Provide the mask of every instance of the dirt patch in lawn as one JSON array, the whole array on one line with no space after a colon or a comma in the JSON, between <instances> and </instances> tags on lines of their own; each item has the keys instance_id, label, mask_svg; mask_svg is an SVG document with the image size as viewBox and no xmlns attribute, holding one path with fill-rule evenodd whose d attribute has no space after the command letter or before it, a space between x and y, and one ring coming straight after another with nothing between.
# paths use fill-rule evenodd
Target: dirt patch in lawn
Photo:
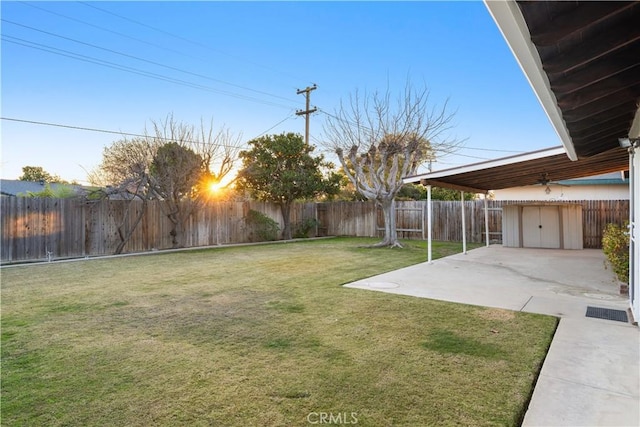
<instances>
[{"instance_id":1,"label":"dirt patch in lawn","mask_svg":"<svg viewBox=\"0 0 640 427\"><path fill-rule=\"evenodd\" d=\"M510 310L500 309L494 308L490 308L485 310L478 313L478 316L486 320L490 320L507 321L515 319L515 312Z\"/></svg>"}]
</instances>

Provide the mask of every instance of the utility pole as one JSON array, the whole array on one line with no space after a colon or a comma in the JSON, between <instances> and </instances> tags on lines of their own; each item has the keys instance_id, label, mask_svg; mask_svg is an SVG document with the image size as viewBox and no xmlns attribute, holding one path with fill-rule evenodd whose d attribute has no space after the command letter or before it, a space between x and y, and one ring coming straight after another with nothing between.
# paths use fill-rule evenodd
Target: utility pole
<instances>
[{"instance_id":1,"label":"utility pole","mask_svg":"<svg viewBox=\"0 0 640 427\"><path fill-rule=\"evenodd\" d=\"M304 93L306 100L306 110L297 110L295 114L299 116L301 115L305 115L305 143L309 146L309 115L312 113L317 111L317 106L310 110L310 92L317 89L317 85L313 83L313 86L304 88L303 90L297 90L297 94L299 95Z\"/></svg>"}]
</instances>

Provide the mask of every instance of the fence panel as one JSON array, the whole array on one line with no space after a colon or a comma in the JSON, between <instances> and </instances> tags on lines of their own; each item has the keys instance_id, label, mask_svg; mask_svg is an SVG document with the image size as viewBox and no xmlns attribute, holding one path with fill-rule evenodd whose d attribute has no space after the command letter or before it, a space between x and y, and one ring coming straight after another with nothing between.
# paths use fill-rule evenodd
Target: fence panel
<instances>
[{"instance_id":1,"label":"fence panel","mask_svg":"<svg viewBox=\"0 0 640 427\"><path fill-rule=\"evenodd\" d=\"M142 218L125 247L123 252L139 252L171 248L172 244L170 233L172 226L158 201L149 201L146 205L139 201L108 200L93 202L71 199L50 199L2 197L0 205L1 261L45 260L50 253L54 258L91 256L112 254L120 241L120 233L124 234L134 224L139 213L143 213ZM278 204L250 201L244 202L212 202L203 206L186 222L184 230L184 245L190 247L248 242L253 236L243 220L251 209L261 212L284 227ZM318 227L309 234L319 236L336 235L373 237L382 235L382 217L374 202L331 202L327 203L295 203L291 210L292 227L307 219L317 219ZM583 208L583 232L585 248L600 248L603 229L607 223L624 224L629 218L629 200L579 201ZM434 240L451 241L462 241L460 201L432 201L432 235ZM422 239L427 226L425 201L397 202L396 220L400 238ZM484 243L484 201L465 201L467 241ZM506 204L521 203L526 201L488 201L490 239L495 243L501 243L501 208Z\"/></svg>"}]
</instances>

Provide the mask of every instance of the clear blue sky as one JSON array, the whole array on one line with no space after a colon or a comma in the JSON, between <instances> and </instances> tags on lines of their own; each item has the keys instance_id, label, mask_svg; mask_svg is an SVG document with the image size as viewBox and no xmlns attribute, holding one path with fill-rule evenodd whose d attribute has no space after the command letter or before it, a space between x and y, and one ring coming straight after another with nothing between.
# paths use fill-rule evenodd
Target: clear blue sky
<instances>
[{"instance_id":1,"label":"clear blue sky","mask_svg":"<svg viewBox=\"0 0 640 427\"><path fill-rule=\"evenodd\" d=\"M427 84L433 104L440 105L447 99L456 112L454 135L468 140L460 155L437 159L435 170L506 155L561 145L559 140L483 2L91 2L1 2L2 27L2 117L141 134L151 120L161 120L171 112L177 120L195 124L213 119L215 126L225 126L247 141L263 133L304 132L304 119L294 112L304 107L304 97L295 91L316 83L319 88L311 93L311 104L330 113L355 90L401 92L408 76L417 86ZM39 166L68 180L86 181L86 172L100 164L103 148L120 138L115 135L2 120L1 178L16 179L25 165ZM311 117L311 141L318 146L325 115L318 112ZM109 61L112 67L131 67L134 71L155 74L157 79L86 61Z\"/></svg>"}]
</instances>

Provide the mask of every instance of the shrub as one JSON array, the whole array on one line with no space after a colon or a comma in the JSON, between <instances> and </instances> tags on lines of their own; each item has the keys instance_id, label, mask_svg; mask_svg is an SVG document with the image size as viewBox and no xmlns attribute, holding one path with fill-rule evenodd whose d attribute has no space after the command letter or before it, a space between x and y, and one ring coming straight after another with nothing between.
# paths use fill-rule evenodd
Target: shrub
<instances>
[{"instance_id":1,"label":"shrub","mask_svg":"<svg viewBox=\"0 0 640 427\"><path fill-rule=\"evenodd\" d=\"M603 250L608 261L611 265L614 272L620 281L627 283L629 278L629 236L627 224L622 226L610 223L606 225L603 233L602 244Z\"/></svg>"},{"instance_id":2,"label":"shrub","mask_svg":"<svg viewBox=\"0 0 640 427\"><path fill-rule=\"evenodd\" d=\"M57 184L57 187L55 189L51 187L51 184L47 182L44 187L42 191L36 192L29 191L25 194L22 193L18 194L19 196L33 198L55 198L59 199L76 197L78 196L72 187L65 185L61 184Z\"/></svg>"},{"instance_id":3,"label":"shrub","mask_svg":"<svg viewBox=\"0 0 640 427\"><path fill-rule=\"evenodd\" d=\"M314 218L307 218L302 221L296 224L293 235L294 238L308 238L310 232L320 223Z\"/></svg>"},{"instance_id":4,"label":"shrub","mask_svg":"<svg viewBox=\"0 0 640 427\"><path fill-rule=\"evenodd\" d=\"M277 240L279 231L279 227L278 223L269 217L258 211L251 209L244 218L245 224L250 230L250 241L270 241Z\"/></svg>"}]
</instances>

